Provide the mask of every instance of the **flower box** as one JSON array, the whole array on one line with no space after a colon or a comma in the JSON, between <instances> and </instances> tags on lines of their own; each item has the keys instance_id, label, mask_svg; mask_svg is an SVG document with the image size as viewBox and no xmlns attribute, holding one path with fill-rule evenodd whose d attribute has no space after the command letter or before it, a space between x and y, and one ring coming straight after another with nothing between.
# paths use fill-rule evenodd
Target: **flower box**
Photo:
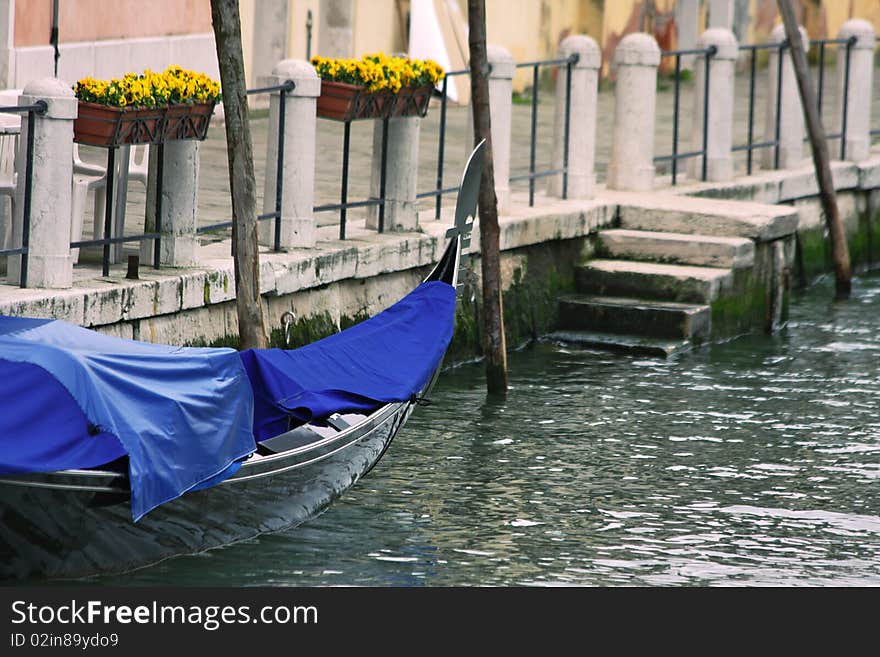
<instances>
[{"instance_id":1,"label":"flower box","mask_svg":"<svg viewBox=\"0 0 880 657\"><path fill-rule=\"evenodd\" d=\"M117 146L125 144L150 143L158 143L162 141L166 108L116 108L83 101L78 103L78 114L74 122L74 139L77 143L99 146Z\"/></svg>"},{"instance_id":2,"label":"flower box","mask_svg":"<svg viewBox=\"0 0 880 657\"><path fill-rule=\"evenodd\" d=\"M143 108L128 107L124 108L112 107L79 100L77 117L74 121L74 139L77 143L106 147L113 147L132 144L154 144L177 139L205 139L215 103L179 104L165 107Z\"/></svg>"},{"instance_id":3,"label":"flower box","mask_svg":"<svg viewBox=\"0 0 880 657\"><path fill-rule=\"evenodd\" d=\"M388 90L369 92L362 86L322 79L321 92L317 100L317 113L319 117L342 121L349 121L363 119L382 119L391 117L414 116L425 116L434 86L429 84L418 87L404 87L396 94Z\"/></svg>"},{"instance_id":4,"label":"flower box","mask_svg":"<svg viewBox=\"0 0 880 657\"><path fill-rule=\"evenodd\" d=\"M166 119L163 131L164 141L193 139L202 140L206 139L207 132L215 105L214 101L207 103L197 103L172 105L167 107Z\"/></svg>"}]
</instances>

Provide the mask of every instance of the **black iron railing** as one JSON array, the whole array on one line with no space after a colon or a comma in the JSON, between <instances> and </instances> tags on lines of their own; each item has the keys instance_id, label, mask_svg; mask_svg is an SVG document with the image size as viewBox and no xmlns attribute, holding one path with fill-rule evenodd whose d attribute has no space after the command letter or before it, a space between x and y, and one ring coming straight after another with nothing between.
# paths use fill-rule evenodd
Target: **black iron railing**
<instances>
[{"instance_id":1,"label":"black iron railing","mask_svg":"<svg viewBox=\"0 0 880 657\"><path fill-rule=\"evenodd\" d=\"M258 221L274 220L273 251L280 252L284 167L286 95L295 89L295 82L288 80L281 84L272 86L250 89L246 90L248 95L253 95L280 92L277 131L278 138L275 173L275 188L274 211L260 214L256 217ZM233 221L212 224L199 226L196 232L199 234L232 228ZM161 173L156 173L161 181ZM163 158L159 158L159 167Z\"/></svg>"},{"instance_id":2,"label":"black iron railing","mask_svg":"<svg viewBox=\"0 0 880 657\"><path fill-rule=\"evenodd\" d=\"M711 59L717 52L717 47L713 45L703 49L686 49L666 51L661 53L661 57L674 57L673 127L672 144L672 153L654 157L654 163L671 162L671 181L674 186L677 182L678 164L679 160L697 157L702 157L701 179L705 181L707 176L707 150L709 126L708 115L711 68ZM681 60L682 56L699 56L704 58L704 84L702 104L702 138L701 149L684 152L679 152L680 103L682 73L681 68Z\"/></svg>"},{"instance_id":3,"label":"black iron railing","mask_svg":"<svg viewBox=\"0 0 880 657\"><path fill-rule=\"evenodd\" d=\"M515 68L532 68L531 118L529 171L525 174L510 175L510 182L529 180L529 207L534 206L535 183L536 179L556 175L562 175L562 199L567 198L570 119L570 108L571 74L572 68L577 62L579 58L576 53L566 58L528 62L517 64ZM537 127L539 84L539 69L545 66L565 67L565 96L563 148L563 164L561 168L536 171L536 149Z\"/></svg>"},{"instance_id":4,"label":"black iron railing","mask_svg":"<svg viewBox=\"0 0 880 657\"><path fill-rule=\"evenodd\" d=\"M463 69L446 72L442 81L440 93L440 110L436 183L435 189L417 194L417 198L435 197L435 219L440 219L443 195L458 192L460 186L443 187L447 118L448 96L448 87L450 78L470 74L470 69Z\"/></svg>"},{"instance_id":5,"label":"black iron railing","mask_svg":"<svg viewBox=\"0 0 880 657\"><path fill-rule=\"evenodd\" d=\"M817 108L820 119L822 118L823 106L825 55L826 46L833 45L838 47L837 57L840 57L840 46L845 46L845 52L844 77L842 91L842 108L840 132L836 133L826 133L826 140L839 138L841 140L840 147L840 159L845 161L846 153L846 143L848 112L848 97L851 61L851 50L859 39L854 35L846 39L818 39L812 40L810 46L818 49L817 103Z\"/></svg>"},{"instance_id":6,"label":"black iron railing","mask_svg":"<svg viewBox=\"0 0 880 657\"><path fill-rule=\"evenodd\" d=\"M788 40L776 43L740 45L738 50L750 53L749 80L749 92L747 130L747 140L746 144L732 146L732 152L746 152L746 166L747 174L751 175L753 168L753 151L767 148L775 148L774 159L774 165L777 169L779 165L779 150L781 123L781 100L783 63L784 51L789 47ZM763 50L777 50L776 86L775 95L775 116L774 139L756 142L754 137L755 97L755 86L758 51Z\"/></svg>"},{"instance_id":7,"label":"black iron railing","mask_svg":"<svg viewBox=\"0 0 880 657\"><path fill-rule=\"evenodd\" d=\"M27 124L24 156L25 160L24 185L22 197L22 223L20 241L20 246L13 248L0 249L0 256L20 255L19 282L20 287L26 288L28 284L28 263L30 235L32 189L34 161L34 116L47 112L48 106L45 101L40 100L31 105L0 107L0 113L21 114L27 114ZM13 222L13 216L8 219Z\"/></svg>"},{"instance_id":8,"label":"black iron railing","mask_svg":"<svg viewBox=\"0 0 880 657\"><path fill-rule=\"evenodd\" d=\"M389 118L382 118L382 132L380 162L379 196L357 201L348 201L349 172L350 158L350 133L352 121L344 121L340 199L339 203L318 205L313 208L314 213L339 211L339 240L346 240L347 211L351 209L365 207L378 207L377 232L382 233L384 229L385 197Z\"/></svg>"}]
</instances>

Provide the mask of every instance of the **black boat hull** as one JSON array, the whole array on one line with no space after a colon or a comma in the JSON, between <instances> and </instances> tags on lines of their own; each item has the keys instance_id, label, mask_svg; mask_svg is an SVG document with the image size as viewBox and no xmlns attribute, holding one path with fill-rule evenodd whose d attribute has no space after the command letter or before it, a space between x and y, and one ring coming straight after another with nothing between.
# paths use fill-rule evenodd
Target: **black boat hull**
<instances>
[{"instance_id":1,"label":"black boat hull","mask_svg":"<svg viewBox=\"0 0 880 657\"><path fill-rule=\"evenodd\" d=\"M152 511L135 524L131 520L130 503L123 488L117 489L100 472L91 477L84 473L55 473L29 477L18 482L13 478L0 479L0 581L42 578L74 578L105 573L123 572L148 565L172 556L195 553L267 533L291 528L315 516L376 465L411 412L411 402L386 405L360 427L293 454L284 454L245 464L235 476L217 486L187 494Z\"/></svg>"}]
</instances>

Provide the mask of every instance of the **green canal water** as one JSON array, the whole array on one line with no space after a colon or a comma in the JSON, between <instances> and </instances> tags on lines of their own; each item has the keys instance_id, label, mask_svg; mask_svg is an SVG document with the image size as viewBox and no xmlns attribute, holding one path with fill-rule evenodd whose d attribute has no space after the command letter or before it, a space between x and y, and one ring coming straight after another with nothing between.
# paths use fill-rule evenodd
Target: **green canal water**
<instances>
[{"instance_id":1,"label":"green canal water","mask_svg":"<svg viewBox=\"0 0 880 657\"><path fill-rule=\"evenodd\" d=\"M96 580L105 583L195 585L373 586L548 585L880 585L880 274L857 278L852 300L835 304L829 280L795 296L789 324L775 336L751 336L701 348L666 361L539 343L510 356L511 393L505 402L486 401L481 365L466 365L445 371L433 395L434 405L418 409L377 467L321 516L297 528L193 557L179 557L123 577Z\"/></svg>"}]
</instances>

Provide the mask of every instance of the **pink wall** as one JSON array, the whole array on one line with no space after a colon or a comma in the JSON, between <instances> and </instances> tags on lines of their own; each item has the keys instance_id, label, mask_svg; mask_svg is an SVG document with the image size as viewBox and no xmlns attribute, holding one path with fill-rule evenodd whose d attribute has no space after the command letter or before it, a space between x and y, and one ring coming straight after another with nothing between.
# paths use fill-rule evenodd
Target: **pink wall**
<instances>
[{"instance_id":1,"label":"pink wall","mask_svg":"<svg viewBox=\"0 0 880 657\"><path fill-rule=\"evenodd\" d=\"M65 42L91 41L129 37L140 37L211 32L210 0L59 0L59 41ZM14 43L16 47L39 45L49 45L51 26L52 0L17 0L15 7Z\"/></svg>"}]
</instances>

